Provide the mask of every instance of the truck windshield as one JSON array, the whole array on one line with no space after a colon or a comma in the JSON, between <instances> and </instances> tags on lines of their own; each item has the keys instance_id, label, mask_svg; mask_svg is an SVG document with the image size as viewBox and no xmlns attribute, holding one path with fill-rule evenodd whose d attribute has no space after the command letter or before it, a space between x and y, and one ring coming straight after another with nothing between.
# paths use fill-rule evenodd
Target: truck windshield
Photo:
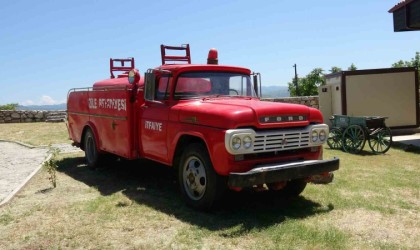
<instances>
[{"instance_id":1,"label":"truck windshield","mask_svg":"<svg viewBox=\"0 0 420 250\"><path fill-rule=\"evenodd\" d=\"M250 76L245 74L226 72L198 72L182 73L177 80L174 95L175 99L186 99L210 96L243 96L254 97L256 96L251 83Z\"/></svg>"}]
</instances>

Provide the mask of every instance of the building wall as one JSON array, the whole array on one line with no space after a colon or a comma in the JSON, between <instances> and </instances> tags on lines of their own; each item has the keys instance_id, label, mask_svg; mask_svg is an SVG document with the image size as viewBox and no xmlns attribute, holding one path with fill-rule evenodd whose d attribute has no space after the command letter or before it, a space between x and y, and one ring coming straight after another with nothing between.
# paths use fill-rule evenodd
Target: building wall
<instances>
[{"instance_id":1,"label":"building wall","mask_svg":"<svg viewBox=\"0 0 420 250\"><path fill-rule=\"evenodd\" d=\"M386 120L386 124L391 127L406 126L411 126L416 125L416 116L418 101L416 98L415 72L402 72L398 73L390 73L366 75L351 75L346 77L347 109L347 115L352 116L381 116L390 117Z\"/></svg>"},{"instance_id":2,"label":"building wall","mask_svg":"<svg viewBox=\"0 0 420 250\"><path fill-rule=\"evenodd\" d=\"M340 115L343 113L342 106L342 89L341 82L339 83L335 83L331 85L331 89L332 101L331 99L332 111L331 109L332 114L336 114Z\"/></svg>"},{"instance_id":3,"label":"building wall","mask_svg":"<svg viewBox=\"0 0 420 250\"><path fill-rule=\"evenodd\" d=\"M325 79L326 82L324 83L327 85L337 84L341 84L342 80L341 81L342 77L343 76L336 74L333 75Z\"/></svg>"}]
</instances>

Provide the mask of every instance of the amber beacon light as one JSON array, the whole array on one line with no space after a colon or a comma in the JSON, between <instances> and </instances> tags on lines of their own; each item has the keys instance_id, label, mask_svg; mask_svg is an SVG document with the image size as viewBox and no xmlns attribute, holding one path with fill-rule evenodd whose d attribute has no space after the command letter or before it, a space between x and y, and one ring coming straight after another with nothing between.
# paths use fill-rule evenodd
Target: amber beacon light
<instances>
[{"instance_id":1,"label":"amber beacon light","mask_svg":"<svg viewBox=\"0 0 420 250\"><path fill-rule=\"evenodd\" d=\"M213 64L217 65L218 63L218 52L215 48L211 48L208 55L207 64Z\"/></svg>"}]
</instances>

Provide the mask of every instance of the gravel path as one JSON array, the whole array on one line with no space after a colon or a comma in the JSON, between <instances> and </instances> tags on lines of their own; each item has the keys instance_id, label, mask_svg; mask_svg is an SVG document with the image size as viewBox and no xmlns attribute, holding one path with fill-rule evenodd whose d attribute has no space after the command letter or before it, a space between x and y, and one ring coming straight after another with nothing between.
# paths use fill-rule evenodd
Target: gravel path
<instances>
[{"instance_id":1,"label":"gravel path","mask_svg":"<svg viewBox=\"0 0 420 250\"><path fill-rule=\"evenodd\" d=\"M42 163L47 158L49 149L46 147L37 147L31 148L15 143L2 141L0 144L0 204L13 192L24 184L35 170L37 170ZM55 144L51 146L59 149L61 153L67 153L80 152L80 149L67 144Z\"/></svg>"}]
</instances>

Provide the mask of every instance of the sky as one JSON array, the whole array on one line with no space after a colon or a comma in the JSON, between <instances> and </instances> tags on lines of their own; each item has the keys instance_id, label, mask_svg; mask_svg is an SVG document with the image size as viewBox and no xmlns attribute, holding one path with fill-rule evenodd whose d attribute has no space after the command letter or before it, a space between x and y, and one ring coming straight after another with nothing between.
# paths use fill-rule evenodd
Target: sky
<instances>
[{"instance_id":1,"label":"sky","mask_svg":"<svg viewBox=\"0 0 420 250\"><path fill-rule=\"evenodd\" d=\"M109 78L109 58L120 58L135 57L137 67L142 73L161 64L160 44L179 45L189 43L191 48L192 63L205 63L209 49L215 47L219 52L219 64L241 66L262 73L262 85L287 85L294 76L293 64L297 64L298 76L306 76L313 68L321 67L327 72L333 65L345 69L353 63L360 69L385 68L400 60L410 60L420 48L420 32L393 32L393 19L388 10L400 0L364 0L342 1L331 0L315 1L293 1L269 0L263 1L231 0L193 1L184 0L168 1L136 1L80 0L56 1L52 0L34 1L2 1L0 9L0 104L17 103L24 105L37 105L65 103L69 89L92 86L95 81Z\"/></svg>"}]
</instances>

